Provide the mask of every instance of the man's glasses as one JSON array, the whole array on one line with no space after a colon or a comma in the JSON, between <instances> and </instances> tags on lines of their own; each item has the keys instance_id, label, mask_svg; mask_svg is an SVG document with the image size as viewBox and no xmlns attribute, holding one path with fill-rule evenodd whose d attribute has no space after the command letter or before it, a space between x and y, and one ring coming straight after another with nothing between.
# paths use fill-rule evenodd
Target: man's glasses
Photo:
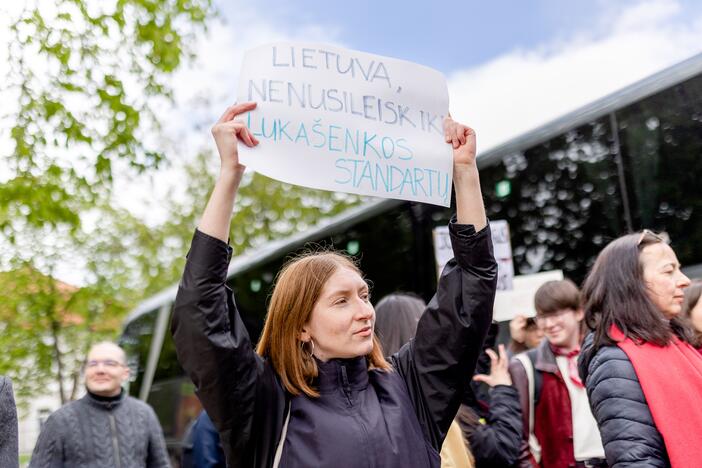
<instances>
[{"instance_id":1,"label":"man's glasses","mask_svg":"<svg viewBox=\"0 0 702 468\"><path fill-rule=\"evenodd\" d=\"M121 362L114 360L108 359L103 360L90 360L85 363L85 368L95 368L101 364L105 367L113 369L125 366Z\"/></svg>"}]
</instances>

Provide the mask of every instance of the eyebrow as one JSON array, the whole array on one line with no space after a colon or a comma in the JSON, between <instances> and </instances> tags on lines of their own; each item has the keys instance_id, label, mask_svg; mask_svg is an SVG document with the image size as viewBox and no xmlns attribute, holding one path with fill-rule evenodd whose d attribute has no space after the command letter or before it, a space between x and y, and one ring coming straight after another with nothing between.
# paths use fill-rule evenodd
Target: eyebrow
<instances>
[{"instance_id":1,"label":"eyebrow","mask_svg":"<svg viewBox=\"0 0 702 468\"><path fill-rule=\"evenodd\" d=\"M357 291L369 291L370 289L369 285L366 282L357 289L353 288L341 287L337 289L332 290L328 295L328 297L332 297L344 294L348 294Z\"/></svg>"}]
</instances>

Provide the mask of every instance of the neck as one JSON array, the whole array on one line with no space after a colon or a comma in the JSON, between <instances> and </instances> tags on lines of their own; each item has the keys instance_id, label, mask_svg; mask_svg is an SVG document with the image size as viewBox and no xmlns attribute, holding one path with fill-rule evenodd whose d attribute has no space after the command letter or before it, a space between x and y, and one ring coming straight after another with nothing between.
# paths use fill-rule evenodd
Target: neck
<instances>
[{"instance_id":1,"label":"neck","mask_svg":"<svg viewBox=\"0 0 702 468\"><path fill-rule=\"evenodd\" d=\"M557 346L555 345L553 346L557 348L561 351L565 353L569 353L579 348L580 343L579 336L577 335L567 343L561 346Z\"/></svg>"},{"instance_id":2,"label":"neck","mask_svg":"<svg viewBox=\"0 0 702 468\"><path fill-rule=\"evenodd\" d=\"M89 394L95 399L99 401L115 401L120 399L122 395L122 391L121 387L117 392L116 394L100 394L94 393L89 390L88 391Z\"/></svg>"}]
</instances>

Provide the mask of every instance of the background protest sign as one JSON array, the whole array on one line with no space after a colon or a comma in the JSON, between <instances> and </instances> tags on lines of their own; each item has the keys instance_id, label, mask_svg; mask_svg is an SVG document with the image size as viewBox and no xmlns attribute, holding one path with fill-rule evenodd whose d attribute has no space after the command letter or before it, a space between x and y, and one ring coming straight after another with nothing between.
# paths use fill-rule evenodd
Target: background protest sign
<instances>
[{"instance_id":1,"label":"background protest sign","mask_svg":"<svg viewBox=\"0 0 702 468\"><path fill-rule=\"evenodd\" d=\"M494 254L498 267L498 277L497 290L501 291L513 289L514 270L508 222L505 220L490 220L490 228ZM453 251L450 240L450 236L448 226L438 226L433 229L433 236L435 257L437 268L437 277L439 277L446 264L453 256Z\"/></svg>"},{"instance_id":2,"label":"background protest sign","mask_svg":"<svg viewBox=\"0 0 702 468\"><path fill-rule=\"evenodd\" d=\"M255 148L240 147L241 163L267 176L289 183L315 188L382 197L426 202L443 206L450 206L452 179L452 148L444 141L442 121L448 110L448 93L445 77L433 69L401 60L318 44L296 43L273 43L248 51L243 61L238 92L238 102L256 101L259 107L242 118L261 143Z\"/></svg>"}]
</instances>

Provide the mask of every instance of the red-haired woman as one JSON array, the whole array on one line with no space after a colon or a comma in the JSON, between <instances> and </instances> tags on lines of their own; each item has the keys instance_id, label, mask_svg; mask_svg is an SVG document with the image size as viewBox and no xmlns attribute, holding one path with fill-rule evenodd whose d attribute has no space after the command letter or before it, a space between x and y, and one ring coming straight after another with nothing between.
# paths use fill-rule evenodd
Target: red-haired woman
<instances>
[{"instance_id":1,"label":"red-haired woman","mask_svg":"<svg viewBox=\"0 0 702 468\"><path fill-rule=\"evenodd\" d=\"M214 126L213 133L221 159L221 172L195 235L177 296L172 326L179 360L196 386L199 398L219 431L230 467L438 467L441 444L456 412L467 374L471 376L486 332L490 324L497 272L484 210L475 158L475 136L472 130L447 118L444 123L446 142L452 144L457 215L449 227L455 257L442 272L437 293L418 323L416 339L386 361L374 333L374 310L370 302L368 286L357 266L348 257L332 252L304 256L288 263L278 274L260 341L255 351L225 281L231 249L227 245L231 215L239 183L245 168L238 161L237 145L257 146L258 141L237 117L255 108L255 102L231 106Z\"/></svg>"}]
</instances>

